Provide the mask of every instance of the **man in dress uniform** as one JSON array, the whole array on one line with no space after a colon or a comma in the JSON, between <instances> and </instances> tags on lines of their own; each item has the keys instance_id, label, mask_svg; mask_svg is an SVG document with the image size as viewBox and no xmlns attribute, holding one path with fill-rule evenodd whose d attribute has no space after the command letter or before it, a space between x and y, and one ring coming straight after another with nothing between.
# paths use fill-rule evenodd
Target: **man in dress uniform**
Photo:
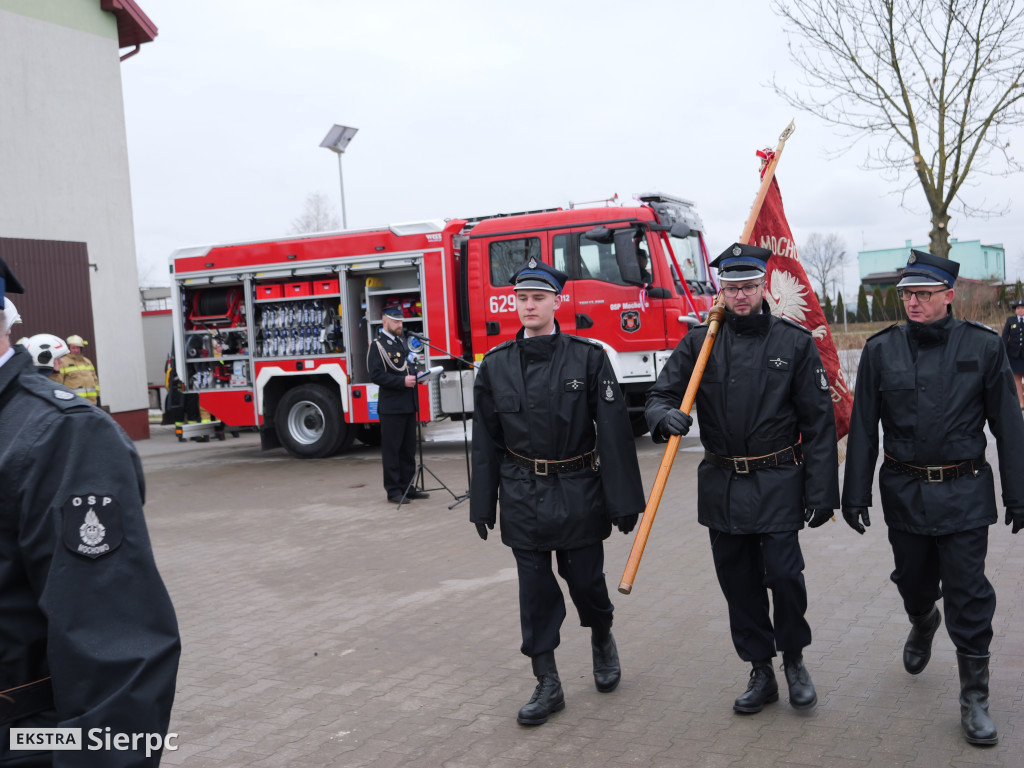
<instances>
[{"instance_id":1,"label":"man in dress uniform","mask_svg":"<svg viewBox=\"0 0 1024 768\"><path fill-rule=\"evenodd\" d=\"M401 306L386 306L382 312L382 325L368 351L367 364L371 381L379 386L377 409L380 423L383 482L388 501L397 504L408 500L429 498L429 494L413 487L416 464L417 377L415 367L409 360L410 351L403 337L403 316Z\"/></svg>"},{"instance_id":2,"label":"man in dress uniform","mask_svg":"<svg viewBox=\"0 0 1024 768\"><path fill-rule=\"evenodd\" d=\"M611 632L613 613L603 570L603 540L609 537L613 522L624 534L630 532L646 505L634 441L623 397L604 350L595 342L562 334L554 316L567 275L533 258L512 277L521 327L515 338L500 345L485 355L474 386L473 469L470 518L484 540L494 525L499 498L501 539L512 549L518 566L522 653L530 657L538 684L532 697L518 712L518 723L538 726L565 705L554 655L567 609L550 562L554 552L558 574L566 581L582 626L590 628L594 679L598 692L613 692L622 677L617 649Z\"/></svg>"},{"instance_id":3,"label":"man in dress uniform","mask_svg":"<svg viewBox=\"0 0 1024 768\"><path fill-rule=\"evenodd\" d=\"M907 323L888 327L868 339L860 359L848 442L842 513L848 524L861 534L870 521L872 477L878 454L878 422L882 422L884 458L878 477L882 508L896 565L891 577L899 592L912 627L902 653L904 667L911 675L921 674L930 659L932 640L942 620L935 602L943 596L947 629L957 651L963 733L970 744L997 744L997 730L988 713L989 651L996 598L985 572L989 525L998 520L992 469L985 459L987 441L982 428L986 421L997 442L1006 523L1017 533L1024 524L1024 467L1013 455L1024 443L1024 429L1007 359L997 334L982 324L954 319L951 307L959 263L913 249L897 289L907 314Z\"/></svg>"},{"instance_id":4,"label":"man in dress uniform","mask_svg":"<svg viewBox=\"0 0 1024 768\"><path fill-rule=\"evenodd\" d=\"M1014 305L1015 313L1006 319L1002 333L1002 340L1008 357L1020 407L1024 411L1024 386L1021 381L1024 377L1024 300L1018 300Z\"/></svg>"},{"instance_id":5,"label":"man in dress uniform","mask_svg":"<svg viewBox=\"0 0 1024 768\"><path fill-rule=\"evenodd\" d=\"M11 347L9 333L16 315L6 294L23 292L19 283L0 259L0 641L0 766L157 766L160 749L149 756L140 741L125 751L87 751L89 730L97 729L101 734L166 734L174 695L180 644L174 609L155 565L143 513L144 481L140 460L130 441L109 416L36 371L29 353L21 345ZM80 728L83 748L77 752L14 748L10 729Z\"/></svg>"},{"instance_id":6,"label":"man in dress uniform","mask_svg":"<svg viewBox=\"0 0 1024 768\"><path fill-rule=\"evenodd\" d=\"M62 358L59 370L62 383L77 394L88 399L94 404L98 404L100 390L97 373L94 365L91 360L82 353L83 346L89 343L77 334L73 334L66 338L70 353Z\"/></svg>"},{"instance_id":7,"label":"man in dress uniform","mask_svg":"<svg viewBox=\"0 0 1024 768\"><path fill-rule=\"evenodd\" d=\"M763 297L770 250L736 243L710 264L719 270L726 313L696 396L705 456L698 469L698 522L708 527L716 573L727 602L733 643L740 658L753 664L746 691L733 702L736 713L756 713L779 698L772 660L781 650L791 705L799 710L813 707L818 699L802 656L802 649L811 643L811 631L805 617L807 598L798 533L806 521L814 528L829 520L839 503L835 420L827 376L810 332L796 323L772 316ZM692 330L682 338L650 392L645 414L655 442L665 442L670 435L686 435L693 419L679 408L708 329L704 325ZM774 606L774 624L769 614L769 588Z\"/></svg>"}]
</instances>

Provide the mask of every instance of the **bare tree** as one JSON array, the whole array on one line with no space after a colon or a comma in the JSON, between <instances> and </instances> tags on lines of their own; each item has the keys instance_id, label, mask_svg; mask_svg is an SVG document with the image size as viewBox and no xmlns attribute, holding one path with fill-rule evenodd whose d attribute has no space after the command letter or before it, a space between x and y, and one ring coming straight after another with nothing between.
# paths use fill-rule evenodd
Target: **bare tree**
<instances>
[{"instance_id":1,"label":"bare tree","mask_svg":"<svg viewBox=\"0 0 1024 768\"><path fill-rule=\"evenodd\" d=\"M314 192L307 195L302 215L292 221L291 234L302 234L337 230L341 228L341 224L330 203L327 196L321 192Z\"/></svg>"},{"instance_id":2,"label":"bare tree","mask_svg":"<svg viewBox=\"0 0 1024 768\"><path fill-rule=\"evenodd\" d=\"M798 90L773 80L775 91L793 106L810 112L839 127L854 142L864 139L868 145L864 166L900 184L903 204L916 181L923 191L931 214L930 251L948 258L950 209L954 205L968 215L1003 215L1008 209L983 202L976 208L962 200L963 185L978 174L1007 175L1022 168L1009 152L1008 131L1024 122L1024 8L1018 0L947 0L941 3L918 0L773 0L774 8L786 21L791 59L802 69L805 79Z\"/></svg>"},{"instance_id":3,"label":"bare tree","mask_svg":"<svg viewBox=\"0 0 1024 768\"><path fill-rule=\"evenodd\" d=\"M846 255L845 244L837 234L824 235L813 232L799 249L800 260L811 278L820 284L823 296L835 295L836 285L842 283Z\"/></svg>"}]
</instances>

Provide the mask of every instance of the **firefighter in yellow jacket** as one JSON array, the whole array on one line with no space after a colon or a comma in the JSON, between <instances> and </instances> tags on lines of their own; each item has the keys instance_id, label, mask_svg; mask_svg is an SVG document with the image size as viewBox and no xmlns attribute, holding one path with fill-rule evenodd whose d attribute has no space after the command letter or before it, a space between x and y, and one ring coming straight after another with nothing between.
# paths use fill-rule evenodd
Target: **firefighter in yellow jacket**
<instances>
[{"instance_id":1,"label":"firefighter in yellow jacket","mask_svg":"<svg viewBox=\"0 0 1024 768\"><path fill-rule=\"evenodd\" d=\"M67 337L67 343L71 353L62 358L60 371L62 384L75 392L79 395L87 398L94 404L98 404L100 388L96 371L94 364L82 354L82 347L88 343L80 335L74 334Z\"/></svg>"}]
</instances>

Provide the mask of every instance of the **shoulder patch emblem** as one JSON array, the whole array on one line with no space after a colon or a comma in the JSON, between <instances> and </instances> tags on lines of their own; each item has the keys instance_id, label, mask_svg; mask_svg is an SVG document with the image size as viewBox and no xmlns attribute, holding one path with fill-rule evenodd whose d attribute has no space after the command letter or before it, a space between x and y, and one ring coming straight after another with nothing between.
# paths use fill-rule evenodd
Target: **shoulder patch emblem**
<instances>
[{"instance_id":1,"label":"shoulder patch emblem","mask_svg":"<svg viewBox=\"0 0 1024 768\"><path fill-rule=\"evenodd\" d=\"M55 389L53 392L54 397L61 400L72 400L77 396L73 393L65 390Z\"/></svg>"},{"instance_id":2,"label":"shoulder patch emblem","mask_svg":"<svg viewBox=\"0 0 1024 768\"><path fill-rule=\"evenodd\" d=\"M114 496L99 494L83 494L69 497L62 507L63 517L63 537L65 545L70 551L91 559L96 559L112 552L122 544L123 534L120 505Z\"/></svg>"},{"instance_id":3,"label":"shoulder patch emblem","mask_svg":"<svg viewBox=\"0 0 1024 768\"><path fill-rule=\"evenodd\" d=\"M824 367L819 366L815 368L814 374L815 378L815 382L818 389L824 392L829 390L829 386L827 373Z\"/></svg>"},{"instance_id":4,"label":"shoulder patch emblem","mask_svg":"<svg viewBox=\"0 0 1024 768\"><path fill-rule=\"evenodd\" d=\"M610 380L603 380L601 384L601 395L604 400L608 402L614 402L618 388L617 382Z\"/></svg>"}]
</instances>

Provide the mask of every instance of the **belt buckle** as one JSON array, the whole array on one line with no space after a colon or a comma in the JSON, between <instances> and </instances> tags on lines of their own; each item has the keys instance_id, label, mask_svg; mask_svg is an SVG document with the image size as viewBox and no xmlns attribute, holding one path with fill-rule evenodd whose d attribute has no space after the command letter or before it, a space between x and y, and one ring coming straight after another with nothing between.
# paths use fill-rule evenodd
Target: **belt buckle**
<instances>
[{"instance_id":1,"label":"belt buckle","mask_svg":"<svg viewBox=\"0 0 1024 768\"><path fill-rule=\"evenodd\" d=\"M548 460L544 460L534 459L534 471L536 475L541 476L548 476Z\"/></svg>"},{"instance_id":2,"label":"belt buckle","mask_svg":"<svg viewBox=\"0 0 1024 768\"><path fill-rule=\"evenodd\" d=\"M943 482L943 466L931 466L929 467L925 467L926 475L926 481L929 483L939 483Z\"/></svg>"},{"instance_id":3,"label":"belt buckle","mask_svg":"<svg viewBox=\"0 0 1024 768\"><path fill-rule=\"evenodd\" d=\"M749 474L750 471L749 466L748 458L744 457L737 458L731 458L734 466L734 471L738 474Z\"/></svg>"}]
</instances>

